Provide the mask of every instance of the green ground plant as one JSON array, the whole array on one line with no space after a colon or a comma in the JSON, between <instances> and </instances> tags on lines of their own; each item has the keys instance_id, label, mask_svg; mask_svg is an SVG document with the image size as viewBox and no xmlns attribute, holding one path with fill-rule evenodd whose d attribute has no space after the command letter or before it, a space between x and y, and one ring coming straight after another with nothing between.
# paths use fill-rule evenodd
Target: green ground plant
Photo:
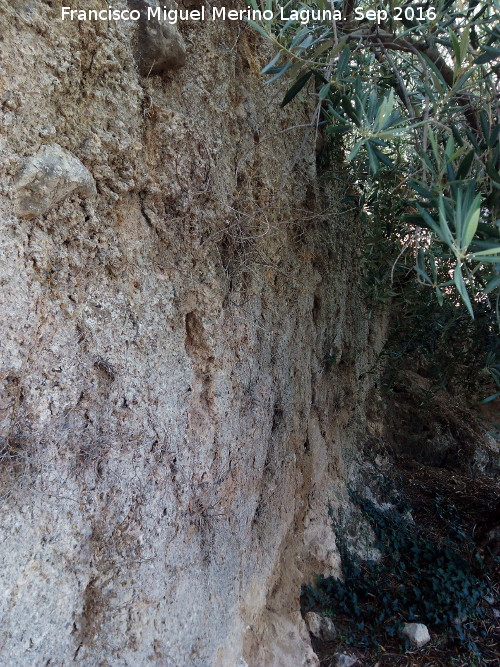
<instances>
[{"instance_id":1,"label":"green ground plant","mask_svg":"<svg viewBox=\"0 0 500 667\"><path fill-rule=\"evenodd\" d=\"M376 537L375 546L382 556L376 561L366 561L353 554L348 545L346 526L331 513L333 527L342 561L343 579L319 577L315 586L303 586L301 602L304 613L312 609L332 616L347 643L363 648L379 647L399 636L405 622L422 622L445 639L454 643L473 658L481 651L474 638L481 634L482 598L488 595L489 589L483 563L472 542L459 528L456 517L453 531L448 540L440 542L429 539L414 525L403 519L402 512L389 513L380 509L371 501L351 491L350 496L372 528ZM403 648L406 640L400 639Z\"/></svg>"}]
</instances>

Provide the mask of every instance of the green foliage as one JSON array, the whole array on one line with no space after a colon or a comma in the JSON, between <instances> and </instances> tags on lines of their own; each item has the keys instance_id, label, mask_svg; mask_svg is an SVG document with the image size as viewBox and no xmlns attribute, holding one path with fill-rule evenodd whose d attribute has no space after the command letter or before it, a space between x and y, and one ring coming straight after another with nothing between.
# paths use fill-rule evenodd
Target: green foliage
<instances>
[{"instance_id":1,"label":"green foliage","mask_svg":"<svg viewBox=\"0 0 500 667\"><path fill-rule=\"evenodd\" d=\"M409 232L404 216L406 203L403 197L385 195L399 190L398 170L382 170L375 179L364 178L364 173L358 174L358 189L354 192L350 186L355 174L346 173L341 204L359 210L365 231L364 245L361 250L362 279L361 288L365 299L373 309L391 302L388 337L380 358L370 372L384 368L384 386L390 389L394 383L399 384L404 377L401 371L412 370L431 380L431 392L442 389L464 395L472 404L481 399L488 402L500 396L500 342L498 337L496 312L486 299L478 299L474 305L475 317L473 321L464 303L452 298L445 291L429 289L428 280L423 280L420 270L425 271L436 284L437 274L449 267L449 260L435 249L414 253L414 235ZM325 172L324 178L339 176ZM436 295L441 307L436 307Z\"/></svg>"},{"instance_id":2,"label":"green foliage","mask_svg":"<svg viewBox=\"0 0 500 667\"><path fill-rule=\"evenodd\" d=\"M392 320L389 334L384 350L385 383L389 387L400 382L401 371L412 370L431 380L432 391L443 390L464 395L471 401L489 402L498 397L498 378L500 367L500 350L494 313L483 303L476 304L475 321L471 319L464 305L445 300L441 308L436 308L433 295L417 284L412 283L401 288L396 284L397 295L393 298Z\"/></svg>"},{"instance_id":3,"label":"green foliage","mask_svg":"<svg viewBox=\"0 0 500 667\"><path fill-rule=\"evenodd\" d=\"M458 517L453 517L456 527L454 539L462 542L462 554L449 542L440 545L427 538L399 515L381 511L370 501L351 492L351 499L357 504L375 532L376 546L382 554L379 561L363 561L351 553L347 544L345 527L331 514L338 548L342 559L343 579L319 577L315 586L303 586L301 599L304 612L314 608L327 613L339 621L343 619L347 622L346 637L348 642L363 647L383 645L389 637L398 637L403 624L407 622L423 622L435 631L443 633L469 650L477 651L471 633L478 630L476 622L481 616L480 599L489 593L485 582L482 561L459 528Z\"/></svg>"},{"instance_id":4,"label":"green foliage","mask_svg":"<svg viewBox=\"0 0 500 667\"><path fill-rule=\"evenodd\" d=\"M491 378L497 391L482 400L481 403L485 404L490 402L494 400L500 396L500 354L494 354L498 350L488 352L486 360L485 370Z\"/></svg>"},{"instance_id":5,"label":"green foliage","mask_svg":"<svg viewBox=\"0 0 500 667\"><path fill-rule=\"evenodd\" d=\"M374 196L398 200L398 223L404 221L405 230L399 229L398 241L407 243L414 257L414 270L421 285L443 304L446 299L461 300L472 317L475 303L484 304L498 315L500 292L500 152L497 91L500 33L494 20L499 0L439 1L436 5L411 3L407 0L398 0L390 4L359 0L300 2L291 0L284 5L285 22L270 0L262 8L275 8L276 18L252 24L274 44L277 52L263 71L272 83L280 79L290 82L281 106L289 104L306 90L316 96L325 132L342 138L364 199L365 214L372 215L368 202ZM317 12L334 9L343 16L330 21ZM253 9L259 9L256 0L252 0ZM367 14L367 10L377 10L379 14Z\"/></svg>"}]
</instances>

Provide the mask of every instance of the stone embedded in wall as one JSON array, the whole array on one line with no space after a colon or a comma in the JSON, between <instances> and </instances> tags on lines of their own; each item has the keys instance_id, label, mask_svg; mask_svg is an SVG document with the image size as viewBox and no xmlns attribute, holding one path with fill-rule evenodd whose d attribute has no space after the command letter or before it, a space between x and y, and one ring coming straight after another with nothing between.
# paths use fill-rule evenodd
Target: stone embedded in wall
<instances>
[{"instance_id":1,"label":"stone embedded in wall","mask_svg":"<svg viewBox=\"0 0 500 667\"><path fill-rule=\"evenodd\" d=\"M138 30L137 55L139 72L143 76L161 74L167 71L179 69L186 63L186 46L175 25L165 22L161 22L153 18L147 19L147 13L148 7L154 8L159 6L156 0L129 0L128 4L132 9L141 11Z\"/></svg>"},{"instance_id":2,"label":"stone embedded in wall","mask_svg":"<svg viewBox=\"0 0 500 667\"><path fill-rule=\"evenodd\" d=\"M17 214L21 217L32 217L44 214L65 198L73 193L77 193L84 197L90 197L96 195L96 188L93 176L77 157L57 144L43 145L35 156L27 158L17 176L14 186L17 196Z\"/></svg>"}]
</instances>

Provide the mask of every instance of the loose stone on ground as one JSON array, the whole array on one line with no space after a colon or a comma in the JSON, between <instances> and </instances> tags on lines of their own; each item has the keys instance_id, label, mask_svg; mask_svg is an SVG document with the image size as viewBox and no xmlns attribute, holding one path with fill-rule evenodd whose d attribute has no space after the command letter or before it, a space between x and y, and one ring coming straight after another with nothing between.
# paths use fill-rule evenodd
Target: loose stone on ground
<instances>
[{"instance_id":1,"label":"loose stone on ground","mask_svg":"<svg viewBox=\"0 0 500 667\"><path fill-rule=\"evenodd\" d=\"M431 638L428 630L427 626L421 623L410 623L405 625L402 631L402 634L407 637L412 644L419 648L423 646L429 642Z\"/></svg>"}]
</instances>

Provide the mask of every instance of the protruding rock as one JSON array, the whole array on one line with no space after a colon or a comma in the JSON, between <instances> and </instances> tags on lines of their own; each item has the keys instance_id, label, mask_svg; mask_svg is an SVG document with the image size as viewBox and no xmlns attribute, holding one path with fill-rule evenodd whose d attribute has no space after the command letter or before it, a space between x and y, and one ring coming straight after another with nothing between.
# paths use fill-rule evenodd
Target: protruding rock
<instances>
[{"instance_id":1,"label":"protruding rock","mask_svg":"<svg viewBox=\"0 0 500 667\"><path fill-rule=\"evenodd\" d=\"M402 631L402 634L407 637L412 644L419 648L423 646L429 642L431 638L428 630L427 626L421 623L410 623L405 625Z\"/></svg>"},{"instance_id":2,"label":"protruding rock","mask_svg":"<svg viewBox=\"0 0 500 667\"><path fill-rule=\"evenodd\" d=\"M148 8L156 8L160 6L156 0L127 0L130 7L141 12L139 23L138 40L137 45L138 67L141 75L146 76L160 74L170 70L175 70L184 66L186 59L186 47L183 39L175 25L152 18L148 20L147 16ZM166 5L162 3L161 10Z\"/></svg>"},{"instance_id":3,"label":"protruding rock","mask_svg":"<svg viewBox=\"0 0 500 667\"><path fill-rule=\"evenodd\" d=\"M329 618L313 612L309 612L305 614L304 619L311 635L312 635L316 638L326 641L331 641L335 640L337 636L337 632L333 621Z\"/></svg>"},{"instance_id":4,"label":"protruding rock","mask_svg":"<svg viewBox=\"0 0 500 667\"><path fill-rule=\"evenodd\" d=\"M62 200L71 194L75 192L84 197L95 196L96 188L94 178L85 166L71 153L57 144L43 145L36 155L27 159L19 172L14 186L17 192L17 214L21 217L31 217L44 214Z\"/></svg>"}]
</instances>

